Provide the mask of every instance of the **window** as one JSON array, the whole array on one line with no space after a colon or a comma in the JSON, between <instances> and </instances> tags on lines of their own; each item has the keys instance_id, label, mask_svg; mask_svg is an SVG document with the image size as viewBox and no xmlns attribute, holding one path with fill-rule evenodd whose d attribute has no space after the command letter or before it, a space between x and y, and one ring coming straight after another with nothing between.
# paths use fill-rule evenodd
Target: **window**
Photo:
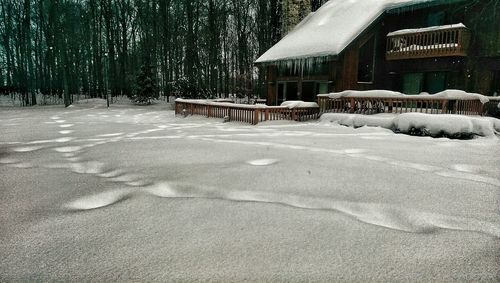
<instances>
[{"instance_id":1,"label":"window","mask_svg":"<svg viewBox=\"0 0 500 283\"><path fill-rule=\"evenodd\" d=\"M328 92L328 82L318 82L318 89L317 94L327 94Z\"/></svg>"},{"instance_id":2,"label":"window","mask_svg":"<svg viewBox=\"0 0 500 283\"><path fill-rule=\"evenodd\" d=\"M278 106L286 100L286 83L278 83L277 97L276 101L276 105L278 105Z\"/></svg>"},{"instance_id":3,"label":"window","mask_svg":"<svg viewBox=\"0 0 500 283\"><path fill-rule=\"evenodd\" d=\"M445 17L446 13L444 11L441 11L437 12L429 13L427 16L426 22L427 26L437 26L444 25L445 21Z\"/></svg>"},{"instance_id":4,"label":"window","mask_svg":"<svg viewBox=\"0 0 500 283\"><path fill-rule=\"evenodd\" d=\"M328 93L328 82L326 81L305 81L303 82L302 83L302 89L301 100L309 102L312 102L316 100L316 96L319 94L324 94Z\"/></svg>"},{"instance_id":5,"label":"window","mask_svg":"<svg viewBox=\"0 0 500 283\"><path fill-rule=\"evenodd\" d=\"M369 83L373 82L374 67L375 53L375 37L372 37L360 47L359 51L358 62L358 82L365 83Z\"/></svg>"},{"instance_id":6,"label":"window","mask_svg":"<svg viewBox=\"0 0 500 283\"><path fill-rule=\"evenodd\" d=\"M433 94L440 92L446 89L446 72L430 72L425 74L425 84L424 91Z\"/></svg>"},{"instance_id":7,"label":"window","mask_svg":"<svg viewBox=\"0 0 500 283\"><path fill-rule=\"evenodd\" d=\"M283 77L288 77L299 76L299 71L297 67L293 66L290 67L286 66L279 66L278 69L278 76Z\"/></svg>"},{"instance_id":8,"label":"window","mask_svg":"<svg viewBox=\"0 0 500 283\"><path fill-rule=\"evenodd\" d=\"M419 94L422 90L423 77L424 77L423 73L411 73L407 74L403 74L403 93L406 94Z\"/></svg>"},{"instance_id":9,"label":"window","mask_svg":"<svg viewBox=\"0 0 500 283\"><path fill-rule=\"evenodd\" d=\"M307 76L327 76L329 73L329 62L327 61L323 62L321 62L313 64L311 67L305 67L304 70L304 75Z\"/></svg>"},{"instance_id":10,"label":"window","mask_svg":"<svg viewBox=\"0 0 500 283\"><path fill-rule=\"evenodd\" d=\"M297 100L298 84L298 82L278 82L277 87L277 94L276 105L281 105L282 102L289 100Z\"/></svg>"},{"instance_id":11,"label":"window","mask_svg":"<svg viewBox=\"0 0 500 283\"><path fill-rule=\"evenodd\" d=\"M301 100L310 102L315 100L315 82L309 81L307 82L303 82L302 85L302 93Z\"/></svg>"},{"instance_id":12,"label":"window","mask_svg":"<svg viewBox=\"0 0 500 283\"><path fill-rule=\"evenodd\" d=\"M494 78L492 82L492 86L491 93L493 96L500 96L500 70L496 70L494 74Z\"/></svg>"},{"instance_id":13,"label":"window","mask_svg":"<svg viewBox=\"0 0 500 283\"><path fill-rule=\"evenodd\" d=\"M418 94L422 92L426 92L430 94L434 94L442 91L447 88L447 72L427 72L425 73L409 73L403 75L403 93L408 94Z\"/></svg>"}]
</instances>

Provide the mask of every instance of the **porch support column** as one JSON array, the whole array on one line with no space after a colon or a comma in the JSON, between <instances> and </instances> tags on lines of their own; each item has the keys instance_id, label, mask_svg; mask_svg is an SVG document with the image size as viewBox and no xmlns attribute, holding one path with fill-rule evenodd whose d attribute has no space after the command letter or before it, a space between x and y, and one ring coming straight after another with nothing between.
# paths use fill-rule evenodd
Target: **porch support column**
<instances>
[{"instance_id":1,"label":"porch support column","mask_svg":"<svg viewBox=\"0 0 500 283\"><path fill-rule=\"evenodd\" d=\"M302 88L303 80L303 70L300 71L298 82L297 85L297 100L302 100L302 90L303 86Z\"/></svg>"},{"instance_id":2,"label":"porch support column","mask_svg":"<svg viewBox=\"0 0 500 283\"><path fill-rule=\"evenodd\" d=\"M267 67L267 97L266 104L269 106L274 105L276 104L277 88L276 78L277 74L277 67L273 65Z\"/></svg>"}]
</instances>

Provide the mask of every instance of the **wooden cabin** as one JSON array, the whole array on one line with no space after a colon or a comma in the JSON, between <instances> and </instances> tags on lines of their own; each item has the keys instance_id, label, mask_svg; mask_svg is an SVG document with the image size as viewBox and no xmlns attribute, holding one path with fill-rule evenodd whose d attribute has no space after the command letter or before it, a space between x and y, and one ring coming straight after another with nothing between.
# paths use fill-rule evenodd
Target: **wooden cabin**
<instances>
[{"instance_id":1,"label":"wooden cabin","mask_svg":"<svg viewBox=\"0 0 500 283\"><path fill-rule=\"evenodd\" d=\"M468 0L330 0L318 10L307 17L279 42L256 60L255 64L267 71L267 105L278 105L286 100L314 101L317 94L347 90L387 89L410 94L425 92L432 94L447 89L457 89L489 95L500 95L500 9L495 1Z\"/></svg>"}]
</instances>

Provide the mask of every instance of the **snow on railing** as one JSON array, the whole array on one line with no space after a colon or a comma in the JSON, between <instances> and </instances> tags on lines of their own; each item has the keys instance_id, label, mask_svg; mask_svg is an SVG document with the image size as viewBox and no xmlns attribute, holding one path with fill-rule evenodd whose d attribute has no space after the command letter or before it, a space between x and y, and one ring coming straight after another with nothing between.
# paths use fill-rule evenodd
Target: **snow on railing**
<instances>
[{"instance_id":1,"label":"snow on railing","mask_svg":"<svg viewBox=\"0 0 500 283\"><path fill-rule=\"evenodd\" d=\"M484 105L489 101L488 97L478 94L472 93L468 93L458 90L448 90L432 95L427 94L413 95L407 95L397 92L377 90L371 91L347 91L322 95L318 95L318 103L320 107L320 113L326 113L330 112L337 113L354 113L365 114L388 113L401 113L416 112L434 114L451 114L474 115L484 115Z\"/></svg>"},{"instance_id":2,"label":"snow on railing","mask_svg":"<svg viewBox=\"0 0 500 283\"><path fill-rule=\"evenodd\" d=\"M211 118L221 118L228 121L235 121L249 123L255 125L264 121L285 120L304 121L319 118L319 106L315 103L297 102L293 105L288 104L281 106L251 105L215 102L204 100L193 100L177 99L175 102L175 113L185 115L202 115Z\"/></svg>"}]
</instances>

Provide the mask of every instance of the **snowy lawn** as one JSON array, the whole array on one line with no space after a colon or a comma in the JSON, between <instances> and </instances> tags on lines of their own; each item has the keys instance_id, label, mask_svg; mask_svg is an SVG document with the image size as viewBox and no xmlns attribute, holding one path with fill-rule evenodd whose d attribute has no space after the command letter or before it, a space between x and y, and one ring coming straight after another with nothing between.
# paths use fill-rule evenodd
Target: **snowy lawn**
<instances>
[{"instance_id":1,"label":"snowy lawn","mask_svg":"<svg viewBox=\"0 0 500 283\"><path fill-rule=\"evenodd\" d=\"M496 135L465 140L438 139L394 134L391 130L372 127L350 128L326 121L305 123L283 122L252 126L196 116L187 118L175 117L169 105L162 104L149 107L115 105L109 110L101 104L88 103L65 109L61 107L0 108L0 281L190 281L194 280L233 281L498 281L500 266L500 142Z\"/></svg>"}]
</instances>

